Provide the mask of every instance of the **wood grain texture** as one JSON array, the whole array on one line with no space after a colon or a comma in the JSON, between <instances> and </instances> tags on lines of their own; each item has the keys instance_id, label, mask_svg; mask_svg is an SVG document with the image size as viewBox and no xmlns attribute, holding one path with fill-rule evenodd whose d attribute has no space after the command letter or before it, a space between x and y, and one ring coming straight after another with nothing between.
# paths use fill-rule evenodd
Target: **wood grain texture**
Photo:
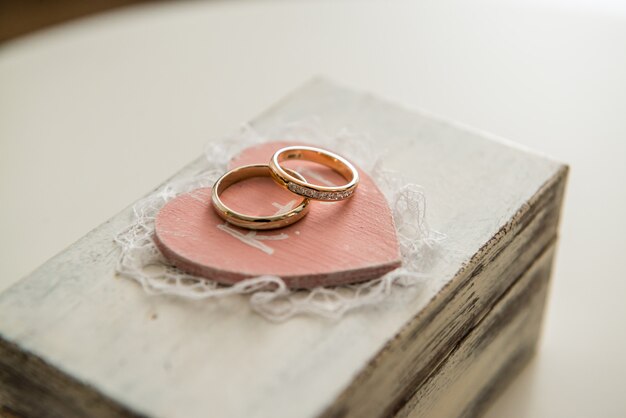
<instances>
[{"instance_id":1,"label":"wood grain texture","mask_svg":"<svg viewBox=\"0 0 626 418\"><path fill-rule=\"evenodd\" d=\"M502 390L515 374L531 357L534 352L539 333L552 266L555 247L553 242L491 309L484 319L461 340L418 388L412 397L405 403L397 414L396 418L441 417L469 417L478 416L489 405L489 401Z\"/></svg>"},{"instance_id":2,"label":"wood grain texture","mask_svg":"<svg viewBox=\"0 0 626 418\"><path fill-rule=\"evenodd\" d=\"M566 167L473 130L392 105L381 100L318 80L310 83L257 119L253 126L270 136L283 123L318 116L325 131L333 132L347 126L377 138L387 166L426 188L429 226L446 234L446 242L422 260L423 270L431 278L422 286L395 290L388 301L374 308L358 311L336 322L302 316L281 324L270 323L251 312L245 298L234 298L215 303L195 303L147 295L131 281L114 277L117 253L112 236L129 222L132 211L128 208L0 295L0 345L37 361L39 373L19 376L47 393L66 417L79 416L71 406L96 398L109 408L94 409L90 416L120 416L119 411L155 417L300 417L389 416L401 411L407 404L472 332L491 318L494 308L556 240L559 212L567 171ZM1 378L0 402L18 413L46 412L34 394L5 389L11 382ZM36 380L53 372L74 383L75 391L60 383ZM200 159L178 174L179 178L204 168ZM12 357L0 358L0 370L16 370ZM472 374L487 376L492 371L483 367ZM521 337L510 343L521 347L529 342ZM445 398L445 386L436 391ZM29 403L31 410L21 409L24 402Z\"/></svg>"},{"instance_id":3,"label":"wood grain texture","mask_svg":"<svg viewBox=\"0 0 626 418\"><path fill-rule=\"evenodd\" d=\"M61 372L38 357L22 351L20 347L5 340L0 340L0 417L5 418L5 411L7 417L45 417L54 418L98 416L111 417L122 416L136 418L141 417L123 406Z\"/></svg>"},{"instance_id":4,"label":"wood grain texture","mask_svg":"<svg viewBox=\"0 0 626 418\"><path fill-rule=\"evenodd\" d=\"M251 231L226 224L211 207L211 188L199 189L178 197L167 204L156 216L155 241L168 260L185 271L226 284L231 284L246 278L268 275L280 276L290 288L307 288L348 284L378 277L398 267L402 263L392 215L384 196L368 175L360 170L361 181L353 198L339 202L310 201L310 213L294 225L272 231ZM222 197L223 201L234 210L254 216L272 215L283 208L291 209L300 201L300 197L278 186L269 178L254 178L234 185L227 189ZM252 147L235 156L230 168L250 164L267 163L276 150L295 143L271 142ZM333 171L320 165L293 161L290 168L300 171L312 182L321 181L336 185L342 184L346 181Z\"/></svg>"},{"instance_id":5,"label":"wood grain texture","mask_svg":"<svg viewBox=\"0 0 626 418\"><path fill-rule=\"evenodd\" d=\"M376 358L376 363L370 363L359 375L354 382L326 412L326 416L386 416L394 413L406 403L440 363L446 359L456 344L481 322L510 287L520 278L555 239L566 171L563 170L541 187L537 194L505 225L475 255L411 322L407 324L398 336L389 342Z\"/></svg>"}]
</instances>

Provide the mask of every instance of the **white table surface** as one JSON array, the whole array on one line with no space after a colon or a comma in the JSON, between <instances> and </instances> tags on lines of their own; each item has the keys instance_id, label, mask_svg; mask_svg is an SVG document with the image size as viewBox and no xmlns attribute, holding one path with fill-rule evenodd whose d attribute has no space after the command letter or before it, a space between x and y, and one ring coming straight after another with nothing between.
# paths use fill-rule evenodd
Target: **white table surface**
<instances>
[{"instance_id":1,"label":"white table surface","mask_svg":"<svg viewBox=\"0 0 626 418\"><path fill-rule=\"evenodd\" d=\"M572 165L558 258L539 355L486 414L490 417L626 417L626 323L626 49L626 4L608 1L517 1L497 2L304 2L264 1L165 3L126 8L43 31L0 45L0 290L4 289L150 189L198 155L206 142L226 134L313 76L324 75L339 82L503 136Z\"/></svg>"}]
</instances>

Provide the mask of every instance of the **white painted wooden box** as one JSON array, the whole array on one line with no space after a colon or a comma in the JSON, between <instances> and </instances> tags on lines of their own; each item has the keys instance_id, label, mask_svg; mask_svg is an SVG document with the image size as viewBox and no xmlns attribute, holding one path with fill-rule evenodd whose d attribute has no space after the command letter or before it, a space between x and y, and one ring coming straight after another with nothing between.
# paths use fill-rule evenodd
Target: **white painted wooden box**
<instances>
[{"instance_id":1,"label":"white painted wooden box","mask_svg":"<svg viewBox=\"0 0 626 418\"><path fill-rule=\"evenodd\" d=\"M303 87L253 122L262 131L282 123L316 115L329 130L348 125L382 139L391 150L386 164L425 187L430 227L447 234L447 251L423 268L433 277L426 285L395 292L386 304L352 313L337 322L313 317L299 317L276 325L253 313L243 299L197 303L147 295L134 282L114 276L117 251L112 237L131 220L129 207L0 295L0 414L28 417L272 417L445 417L478 415L532 355L537 342L554 253L567 167L478 132L398 107L368 95L341 88L319 79ZM179 176L197 170L198 160L179 172Z\"/></svg>"}]
</instances>

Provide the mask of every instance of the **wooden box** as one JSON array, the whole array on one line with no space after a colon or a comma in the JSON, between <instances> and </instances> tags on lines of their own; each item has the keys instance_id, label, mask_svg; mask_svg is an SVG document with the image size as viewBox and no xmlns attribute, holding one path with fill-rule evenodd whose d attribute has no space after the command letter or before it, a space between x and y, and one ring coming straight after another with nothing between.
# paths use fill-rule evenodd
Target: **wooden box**
<instances>
[{"instance_id":1,"label":"wooden box","mask_svg":"<svg viewBox=\"0 0 626 418\"><path fill-rule=\"evenodd\" d=\"M329 131L347 125L380 139L390 151L385 163L425 187L430 227L447 235L444 252L423 268L431 277L424 285L395 291L390 299L379 306L350 313L338 322L306 316L275 324L252 312L243 298L195 303L172 298L149 296L132 281L114 276L118 253L112 237L131 220L131 208L126 209L0 295L0 411L10 416L39 417L272 417L445 417L478 415L533 354L538 339L554 253L567 167L476 131L404 109L367 95L316 79L252 122L260 132L289 121L316 116ZM179 176L193 172L202 164L200 159L182 170Z\"/></svg>"}]
</instances>

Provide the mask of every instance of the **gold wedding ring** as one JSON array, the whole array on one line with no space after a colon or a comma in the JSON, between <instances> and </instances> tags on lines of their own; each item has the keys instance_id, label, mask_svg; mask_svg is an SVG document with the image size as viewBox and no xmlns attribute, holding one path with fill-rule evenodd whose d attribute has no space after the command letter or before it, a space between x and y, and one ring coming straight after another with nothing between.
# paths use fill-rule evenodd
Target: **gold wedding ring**
<instances>
[{"instance_id":1,"label":"gold wedding ring","mask_svg":"<svg viewBox=\"0 0 626 418\"><path fill-rule=\"evenodd\" d=\"M346 199L352 196L359 183L359 174L355 167L341 156L322 149L305 146L291 146L280 149L274 153L270 160L269 167L272 176L277 183L294 193L311 199L329 201L337 201ZM305 160L321 164L332 169L342 176L348 182L340 186L319 186L308 182L292 170L282 167L281 163L288 160Z\"/></svg>"},{"instance_id":2,"label":"gold wedding ring","mask_svg":"<svg viewBox=\"0 0 626 418\"><path fill-rule=\"evenodd\" d=\"M242 214L227 207L219 197L227 188L236 183L252 177L271 177L271 171L268 165L260 164L254 164L236 168L228 172L218 179L212 189L212 206L220 217L230 224L249 229L258 230L264 230L280 228L292 224L305 216L309 209L309 199L305 197L296 207L284 213L271 216L251 216ZM305 182L304 177L298 173L292 170L287 170L288 174L301 182Z\"/></svg>"}]
</instances>

